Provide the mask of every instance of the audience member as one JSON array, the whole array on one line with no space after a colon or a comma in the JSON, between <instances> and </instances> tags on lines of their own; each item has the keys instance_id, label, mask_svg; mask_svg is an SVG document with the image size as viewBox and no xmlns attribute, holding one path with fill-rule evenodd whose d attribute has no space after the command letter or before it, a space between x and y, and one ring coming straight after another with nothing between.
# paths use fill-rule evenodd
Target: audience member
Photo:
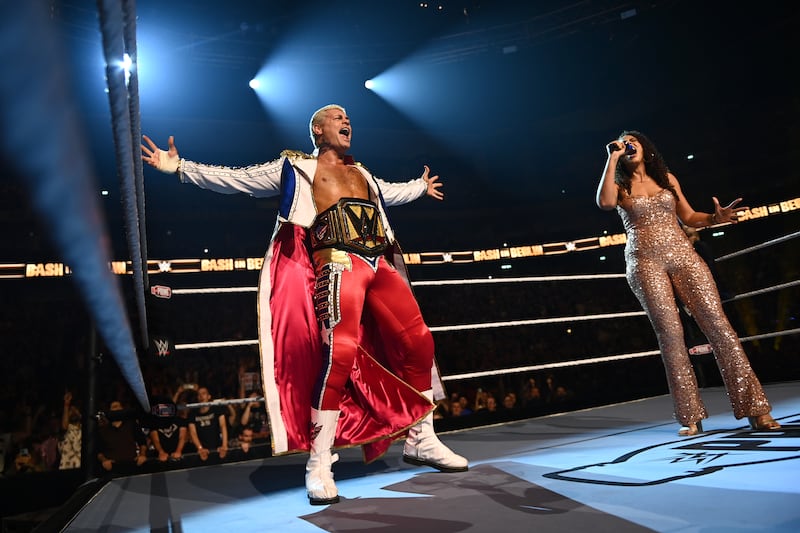
<instances>
[{"instance_id":1,"label":"audience member","mask_svg":"<svg viewBox=\"0 0 800 533\"><path fill-rule=\"evenodd\" d=\"M242 427L250 426L256 439L265 439L269 437L269 422L267 412L262 400L255 401L246 403L241 416L240 422ZM256 399L262 397L258 390L250 393L249 397Z\"/></svg>"},{"instance_id":2,"label":"audience member","mask_svg":"<svg viewBox=\"0 0 800 533\"><path fill-rule=\"evenodd\" d=\"M245 455L249 453L254 444L255 435L252 427L248 425L242 425L236 438L230 440L228 446L230 452L240 451Z\"/></svg>"},{"instance_id":3,"label":"audience member","mask_svg":"<svg viewBox=\"0 0 800 533\"><path fill-rule=\"evenodd\" d=\"M188 425L188 420L176 412L176 416L170 417L159 418L155 420L155 427L151 427L149 433L151 443L155 450L156 458L161 462L165 462L169 460L177 461L183 458L183 451L187 441Z\"/></svg>"},{"instance_id":4,"label":"audience member","mask_svg":"<svg viewBox=\"0 0 800 533\"><path fill-rule=\"evenodd\" d=\"M504 397L503 403L503 407L508 410L515 409L518 407L516 394L512 392L508 392Z\"/></svg>"},{"instance_id":5,"label":"audience member","mask_svg":"<svg viewBox=\"0 0 800 533\"><path fill-rule=\"evenodd\" d=\"M198 387L198 403L208 404L198 408L190 415L189 430L191 439L197 449L200 458L204 461L208 459L210 451L217 451L220 459L224 459L227 453L228 445L228 431L224 405L210 405L212 397L207 387Z\"/></svg>"},{"instance_id":6,"label":"audience member","mask_svg":"<svg viewBox=\"0 0 800 533\"><path fill-rule=\"evenodd\" d=\"M29 438L22 442L20 447L16 454L13 465L12 475L18 475L36 472L43 472L45 469L40 452L35 454L33 438Z\"/></svg>"},{"instance_id":7,"label":"audience member","mask_svg":"<svg viewBox=\"0 0 800 533\"><path fill-rule=\"evenodd\" d=\"M131 412L126 412L121 402L117 401L112 401L109 407L109 412L100 417L98 427L98 449L97 458L104 470L108 472L113 476L132 473L147 461L147 441L138 422Z\"/></svg>"},{"instance_id":8,"label":"audience member","mask_svg":"<svg viewBox=\"0 0 800 533\"><path fill-rule=\"evenodd\" d=\"M530 376L523 386L521 396L521 402L523 407L526 408L539 407L542 403L542 396L541 391L534 376Z\"/></svg>"},{"instance_id":9,"label":"audience member","mask_svg":"<svg viewBox=\"0 0 800 533\"><path fill-rule=\"evenodd\" d=\"M461 406L461 415L463 416L472 414L473 410L470 408L470 404L469 399L464 395L460 395L458 402Z\"/></svg>"},{"instance_id":10,"label":"audience member","mask_svg":"<svg viewBox=\"0 0 800 533\"><path fill-rule=\"evenodd\" d=\"M60 455L59 470L81 468L82 428L82 419L80 410L72 402L73 397L71 392L67 391L64 396L63 414L61 420L61 435L58 444L58 448Z\"/></svg>"},{"instance_id":11,"label":"audience member","mask_svg":"<svg viewBox=\"0 0 800 533\"><path fill-rule=\"evenodd\" d=\"M498 409L497 401L494 395L488 394L486 400L486 411L490 413L495 413Z\"/></svg>"},{"instance_id":12,"label":"audience member","mask_svg":"<svg viewBox=\"0 0 800 533\"><path fill-rule=\"evenodd\" d=\"M477 413L486 409L486 401L488 393L481 388L478 388L475 397L473 413Z\"/></svg>"},{"instance_id":13,"label":"audience member","mask_svg":"<svg viewBox=\"0 0 800 533\"><path fill-rule=\"evenodd\" d=\"M48 409L37 419L33 434L33 449L35 454L40 458L43 471L50 471L57 470L59 466L59 442L61 422L61 418L60 413L58 414Z\"/></svg>"}]
</instances>

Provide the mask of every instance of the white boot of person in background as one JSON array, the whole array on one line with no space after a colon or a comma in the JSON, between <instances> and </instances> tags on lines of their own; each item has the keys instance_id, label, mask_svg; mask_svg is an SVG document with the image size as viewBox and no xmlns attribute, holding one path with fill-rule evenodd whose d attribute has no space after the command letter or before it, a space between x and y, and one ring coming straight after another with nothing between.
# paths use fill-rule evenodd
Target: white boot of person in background
<instances>
[{"instance_id":1,"label":"white boot of person in background","mask_svg":"<svg viewBox=\"0 0 800 533\"><path fill-rule=\"evenodd\" d=\"M311 443L310 456L307 463L305 480L308 498L312 505L325 505L339 502L338 491L334 482L332 470L332 464L338 460L338 455L331 452L336 432L340 410L319 410L311 408Z\"/></svg>"},{"instance_id":2,"label":"white boot of person in background","mask_svg":"<svg viewBox=\"0 0 800 533\"><path fill-rule=\"evenodd\" d=\"M468 460L452 451L440 441L435 433L433 425L433 412L431 411L422 421L409 429L408 436L404 445L403 460L408 463L420 466L429 466L443 472L462 472L468 470ZM421 393L429 399L433 402L433 390L428 390Z\"/></svg>"}]
</instances>

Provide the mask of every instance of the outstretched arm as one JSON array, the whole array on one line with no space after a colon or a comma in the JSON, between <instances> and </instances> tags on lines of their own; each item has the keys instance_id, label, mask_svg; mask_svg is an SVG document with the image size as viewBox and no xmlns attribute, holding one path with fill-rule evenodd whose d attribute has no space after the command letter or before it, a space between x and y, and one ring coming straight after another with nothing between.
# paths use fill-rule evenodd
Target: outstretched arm
<instances>
[{"instance_id":1,"label":"outstretched arm","mask_svg":"<svg viewBox=\"0 0 800 533\"><path fill-rule=\"evenodd\" d=\"M717 197L712 197L714 205L714 209L713 213L698 212L693 209L684 195L677 179L671 172L668 176L678 195L677 210L678 216L683 223L691 227L700 228L725 223L738 223L738 218L737 211L746 210L750 208L748 207L739 205L743 198L737 198L725 207L721 206Z\"/></svg>"},{"instance_id":2,"label":"outstretched arm","mask_svg":"<svg viewBox=\"0 0 800 533\"><path fill-rule=\"evenodd\" d=\"M243 167L232 167L202 164L181 158L175 145L173 136L168 137L168 150L160 149L148 136L143 135L144 142L141 146L143 161L161 172L178 175L181 182L190 183L202 188L225 194L245 193L255 197L269 197L279 194L281 173L283 158L270 162Z\"/></svg>"},{"instance_id":3,"label":"outstretched arm","mask_svg":"<svg viewBox=\"0 0 800 533\"><path fill-rule=\"evenodd\" d=\"M420 178L405 182L388 182L376 177L373 177L379 185L381 193L385 201L388 206L399 205L411 202L425 195L428 195L437 200L443 200L444 194L440 189L442 186L438 175L430 176L430 170L428 166L424 165L423 172Z\"/></svg>"},{"instance_id":4,"label":"outstretched arm","mask_svg":"<svg viewBox=\"0 0 800 533\"><path fill-rule=\"evenodd\" d=\"M176 173L180 165L180 158L174 142L174 136L169 136L168 141L168 150L163 150L156 145L148 136L143 135L143 139L147 145L141 143L142 155L143 161L160 171L166 173Z\"/></svg>"}]
</instances>

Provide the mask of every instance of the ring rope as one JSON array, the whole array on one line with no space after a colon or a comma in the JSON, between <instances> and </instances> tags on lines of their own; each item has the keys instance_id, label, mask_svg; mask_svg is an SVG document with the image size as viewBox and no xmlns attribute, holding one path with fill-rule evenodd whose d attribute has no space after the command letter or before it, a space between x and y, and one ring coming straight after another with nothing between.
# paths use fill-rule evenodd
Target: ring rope
<instances>
[{"instance_id":1,"label":"ring rope","mask_svg":"<svg viewBox=\"0 0 800 533\"><path fill-rule=\"evenodd\" d=\"M649 351L639 352L577 360L559 362L555 363L548 363L505 369L501 369L468 373L445 376L441 377L443 381L451 381L498 375L503 375L512 373L516 373L583 365L638 358L656 355L660 353L659 349Z\"/></svg>"},{"instance_id":2,"label":"ring rope","mask_svg":"<svg viewBox=\"0 0 800 533\"><path fill-rule=\"evenodd\" d=\"M648 357L660 354L660 349L647 351L515 367L442 376L442 381L455 381L518 373L529 372L602 363ZM625 317L646 316L644 311L548 318L447 326L436 326L428 328L433 332L471 330L526 325L531 325L596 320ZM415 286L438 286L451 285L531 282L606 279L626 278L626 274L612 274L541 276L502 278L420 281L411 283ZM228 341L176 344L175 350L258 345L258 340ZM256 291L258 287L221 287L217 288L185 289L173 289L172 294L181 295L192 294L239 293ZM800 285L800 279L740 294L726 300L725 302L762 294ZM240 398L182 405L178 408L192 408L215 405L237 404L263 401L263 398ZM717 260L724 260L782 242L798 236L800 231L722 257ZM800 334L800 328L792 329L739 338L740 342L747 342L781 336Z\"/></svg>"},{"instance_id":3,"label":"ring rope","mask_svg":"<svg viewBox=\"0 0 800 533\"><path fill-rule=\"evenodd\" d=\"M188 289L172 289L171 293L176 295L193 294L205 294L228 293L253 292L257 292L257 287L252 287L248 286L246 287L233 287Z\"/></svg>"},{"instance_id":4,"label":"ring rope","mask_svg":"<svg viewBox=\"0 0 800 533\"><path fill-rule=\"evenodd\" d=\"M553 363L549 363L511 368L442 376L442 381L452 381L507 374L545 370L550 369L618 361L658 355L660 350L653 350L649 351L639 352ZM800 334L800 328L795 328L775 332L739 338L740 342L747 342L780 336ZM216 404L239 403L262 401L264 398L242 398L244 399L221 400L204 403L185 404L187 408L197 407ZM231 344L221 343L196 343L199 344L214 344L218 346L226 346L243 345L249 341L238 341L238 343ZM176 345L176 350L179 346L186 347L195 347L195 345ZM253 341L249 344L258 343Z\"/></svg>"},{"instance_id":5,"label":"ring rope","mask_svg":"<svg viewBox=\"0 0 800 533\"><path fill-rule=\"evenodd\" d=\"M762 294L778 290L795 286L800 285L800 280L796 280L789 282L744 293L739 294L723 301L723 303L748 297Z\"/></svg>"},{"instance_id":6,"label":"ring rope","mask_svg":"<svg viewBox=\"0 0 800 533\"><path fill-rule=\"evenodd\" d=\"M72 92L69 74L63 66L64 58L57 39L59 31L47 2L0 2L0 59L4 66L0 90L0 149L5 154L14 154L13 159L3 160L18 174L27 190L31 206L63 260L74 267L75 283L90 318L92 339L96 331L117 363L122 375L143 407L148 408L147 396L123 295L119 284L108 267L111 260L110 238L97 197L97 184L87 145L87 138L81 126ZM60 264L55 270L62 276L66 266ZM86 399L88 404L92 398L90 393Z\"/></svg>"},{"instance_id":7,"label":"ring rope","mask_svg":"<svg viewBox=\"0 0 800 533\"><path fill-rule=\"evenodd\" d=\"M745 342L770 338L787 335L792 335L800 333L800 328L795 328L793 329L780 331L768 333L740 338L740 341Z\"/></svg>"},{"instance_id":8,"label":"ring rope","mask_svg":"<svg viewBox=\"0 0 800 533\"><path fill-rule=\"evenodd\" d=\"M511 283L549 281L585 280L602 279L612 279L625 278L625 274L586 274L580 275L542 276L507 278L491 278L487 279L481 278L472 279L421 281L411 282L411 286L438 286L472 284ZM211 294L230 293L253 292L257 292L257 287L253 286L243 286L241 287L199 288L177 289L172 289L172 294L180 295L193 294Z\"/></svg>"},{"instance_id":9,"label":"ring rope","mask_svg":"<svg viewBox=\"0 0 800 533\"><path fill-rule=\"evenodd\" d=\"M554 363L550 363L503 369L458 374L442 377L442 381L454 381L493 376L536 371L617 361L653 356L660 354L659 350L647 351L577 360ZM246 403L257 403L265 401L263 397L216 400L208 402L198 402L178 405L178 409L188 409L218 405L232 405ZM800 333L800 328L740 338L740 342L745 342L785 335L792 335Z\"/></svg>"},{"instance_id":10,"label":"ring rope","mask_svg":"<svg viewBox=\"0 0 800 533\"><path fill-rule=\"evenodd\" d=\"M764 248L771 245L780 243L791 239L800 236L800 231L790 234L768 241L766 241L760 244L721 256L716 259L717 262L722 261Z\"/></svg>"},{"instance_id":11,"label":"ring rope","mask_svg":"<svg viewBox=\"0 0 800 533\"><path fill-rule=\"evenodd\" d=\"M190 409L208 406L223 405L232 405L244 403L257 403L265 401L263 397L258 397L256 398L248 398L226 399L213 400L208 402L201 402L182 404L177 404L177 409Z\"/></svg>"},{"instance_id":12,"label":"ring rope","mask_svg":"<svg viewBox=\"0 0 800 533\"><path fill-rule=\"evenodd\" d=\"M123 1L124 25L123 31L125 48L131 60L131 66L127 83L131 134L131 142L133 149L133 172L135 188L135 194L138 217L138 236L142 266L143 289L149 288L149 280L147 268L148 258L145 216L145 202L143 162L138 149L142 136L139 91L138 64L138 48L136 34L136 10L134 1ZM144 341L149 343L149 336L144 325Z\"/></svg>"},{"instance_id":13,"label":"ring rope","mask_svg":"<svg viewBox=\"0 0 800 533\"><path fill-rule=\"evenodd\" d=\"M125 214L125 232L131 256L141 338L144 346L150 344L146 317L144 267L145 261L142 254L142 241L140 233L140 221L144 214L139 212L135 172L135 156L133 133L131 118L130 96L124 70L117 65L126 52L126 44L124 36L127 23L120 3L109 0L103 0L98 3L107 82L121 193ZM126 14L131 15L130 11L126 9ZM135 59L135 52L131 59Z\"/></svg>"},{"instance_id":14,"label":"ring rope","mask_svg":"<svg viewBox=\"0 0 800 533\"><path fill-rule=\"evenodd\" d=\"M255 339L253 340L223 341L215 342L201 342L197 343L175 344L175 350L188 349L216 348L218 347L230 347L243 346L258 345L259 341Z\"/></svg>"},{"instance_id":15,"label":"ring rope","mask_svg":"<svg viewBox=\"0 0 800 533\"><path fill-rule=\"evenodd\" d=\"M547 363L510 368L472 372L442 376L442 381L458 381L470 379L587 365L634 359L659 355L661 350L646 351ZM644 311L630 312L524 320L430 327L431 332L470 330L501 327L581 321L623 317L646 316ZM452 285L456 284L515 283L539 281L558 281L582 279L598 279L625 278L625 274L599 274L593 275L542 276L488 279L427 281L412 283L421 286ZM258 340L240 340L184 344L175 344L175 350L258 345ZM226 288L184 289L173 290L173 294L200 294L246 292L254 292L256 287L230 287ZM727 300L731 301L799 285L799 280L740 294ZM191 408L209 405L236 404L263 401L263 398L239 398L227 400L215 400L211 402L187 404L183 407ZM740 342L746 342L800 333L800 328L785 330L739 338ZM757 250L765 246L785 241L792 236L786 238L774 239L761 246L750 247L749 251Z\"/></svg>"},{"instance_id":16,"label":"ring rope","mask_svg":"<svg viewBox=\"0 0 800 533\"><path fill-rule=\"evenodd\" d=\"M473 284L510 283L524 282L584 280L625 278L625 273L620 274L589 274L569 275L547 276L518 277L512 278L490 278L472 279L415 281L411 282L411 286L439 286L450 285Z\"/></svg>"},{"instance_id":17,"label":"ring rope","mask_svg":"<svg viewBox=\"0 0 800 533\"><path fill-rule=\"evenodd\" d=\"M598 320L610 318L623 318L647 315L644 311L631 311L633 312L611 313L592 315L584 315L498 322L465 324L449 326L429 326L430 332L456 331L479 329L487 329L501 327L510 327L524 325L531 325ZM197 343L176 344L174 349L195 349L254 345L258 345L258 340L239 340L235 341L201 342ZM744 298L748 296L758 295L794 286L800 285L800 280L793 281L741 294L724 301L727 302ZM189 289L173 290L173 294L201 294L209 292L245 292L240 290L236 291L229 291L221 287L220 289ZM470 280L462 280L461 284L467 284ZM527 280L527 278L518 278L518 280Z\"/></svg>"},{"instance_id":18,"label":"ring rope","mask_svg":"<svg viewBox=\"0 0 800 533\"><path fill-rule=\"evenodd\" d=\"M633 312L611 313L602 314L560 317L499 322L482 323L466 324L450 326L439 326L429 327L430 331L434 332L497 328L498 327L509 327L523 325L532 325L581 321L598 320L602 319L641 316L645 316L645 311L635 311Z\"/></svg>"}]
</instances>

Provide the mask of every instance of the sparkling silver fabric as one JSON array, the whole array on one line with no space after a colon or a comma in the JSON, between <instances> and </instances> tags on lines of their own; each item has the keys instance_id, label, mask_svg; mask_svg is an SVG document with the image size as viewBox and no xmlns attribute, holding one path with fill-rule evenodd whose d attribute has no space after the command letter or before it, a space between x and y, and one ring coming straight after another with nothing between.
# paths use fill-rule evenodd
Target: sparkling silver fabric
<instances>
[{"instance_id":1,"label":"sparkling silver fabric","mask_svg":"<svg viewBox=\"0 0 800 533\"><path fill-rule=\"evenodd\" d=\"M700 396L696 379L685 342L675 296L685 304L710 343L719 368L736 418L762 415L770 412L771 408L760 383L753 371L737 335L725 315L715 283L707 265L696 252L678 224L674 195L665 189L651 197L639 196L625 198L625 207L618 205L617 210L623 222L627 235L625 253L628 283L649 317L657 337L673 401L676 419L684 426L707 417L707 411Z\"/></svg>"}]
</instances>

